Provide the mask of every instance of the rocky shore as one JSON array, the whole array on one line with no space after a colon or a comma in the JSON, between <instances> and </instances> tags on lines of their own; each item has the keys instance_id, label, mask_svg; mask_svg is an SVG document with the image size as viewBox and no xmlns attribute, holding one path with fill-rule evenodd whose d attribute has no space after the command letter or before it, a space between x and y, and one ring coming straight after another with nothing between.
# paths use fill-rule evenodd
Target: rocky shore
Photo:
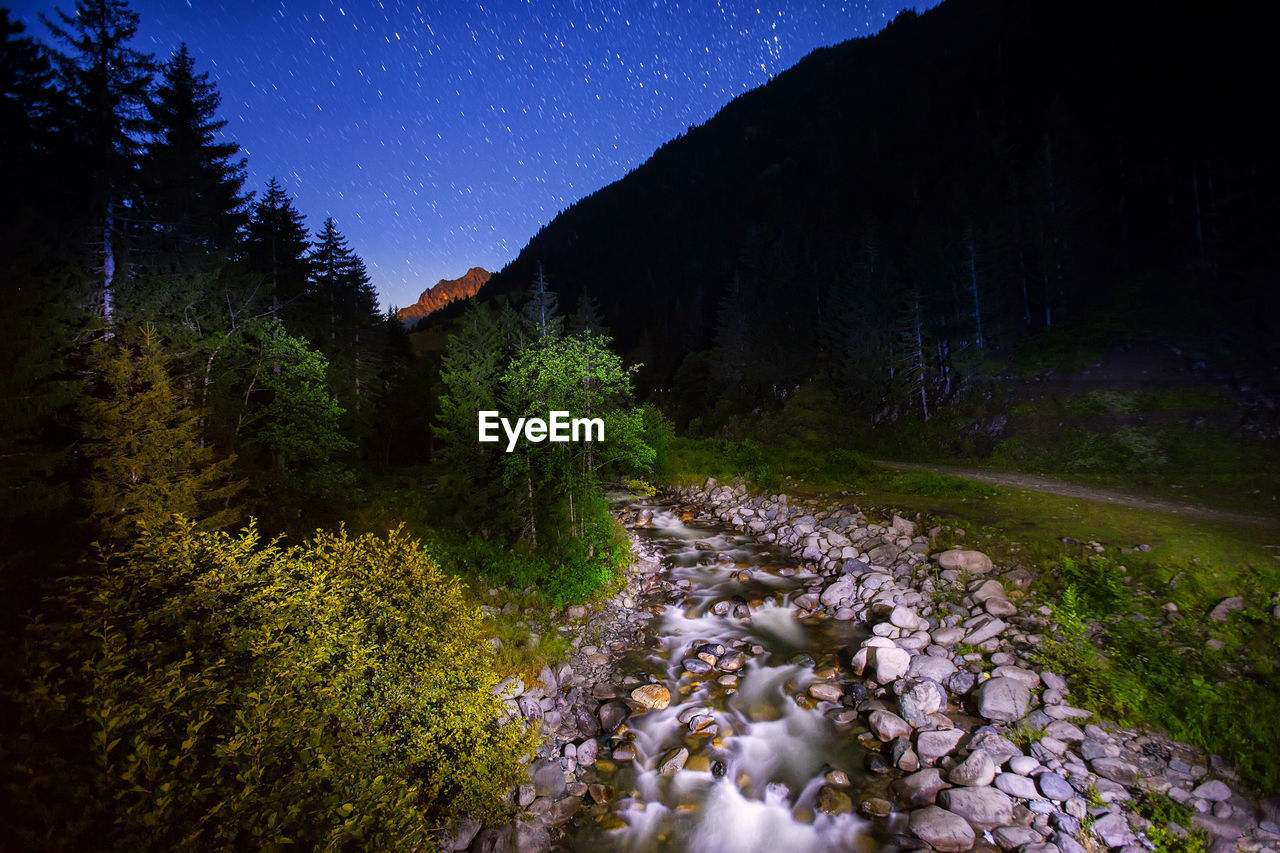
<instances>
[{"instance_id":1,"label":"rocky shore","mask_svg":"<svg viewBox=\"0 0 1280 853\"><path fill-rule=\"evenodd\" d=\"M833 651L841 664L814 669L812 681L793 698L802 707L816 709L867 750L866 783L837 770L826 774L814 808L832 816L853 811L874 825L877 837L903 849L1095 853L1105 847L1127 853L1156 849L1156 832L1136 807L1143 799L1162 795L1190 809L1191 825L1163 824L1158 833L1204 832L1210 850L1280 851L1280 799L1255 803L1243 796L1232 769L1219 759L1153 733L1112 726L1073 704L1067 680L1037 664L1036 649L1054 628L1049 607L1027 599L1029 574L1002 569L980 551L932 548L934 534L901 517L873 522L856 508L828 502L749 494L744 485L708 482L666 496L683 519L710 518L788 550L800 561L805 584L788 602L804 624L830 620L869 627L854 646ZM510 713L538 725L545 739L525 783L510 793L519 817L506 828L465 824L444 844L445 850L536 851L574 848L563 833L573 820L602 819L603 808L620 795L599 774L637 758L628 719L667 708L669 689L620 664L630 652L662 643L650 624L665 605L684 602L688 581L673 581L655 550L633 536L634 563L622 590L595 608L568 608L565 630L574 636L571 661L544 669L535 681L501 684ZM682 668L732 694L745 661L762 650L745 643L695 645L683 653ZM690 705L677 721L694 736L715 736L715 717ZM710 611L748 621L759 602L727 599L713 603ZM689 750L676 748L655 763L663 777L684 772ZM630 508L621 517L633 529L653 523L653 510Z\"/></svg>"}]
</instances>

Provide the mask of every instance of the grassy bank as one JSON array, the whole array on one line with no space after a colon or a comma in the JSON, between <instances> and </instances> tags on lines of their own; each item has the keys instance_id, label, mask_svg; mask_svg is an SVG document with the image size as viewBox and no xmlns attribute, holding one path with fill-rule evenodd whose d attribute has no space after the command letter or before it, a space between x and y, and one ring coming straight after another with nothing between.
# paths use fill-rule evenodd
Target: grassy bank
<instances>
[{"instance_id":1,"label":"grassy bank","mask_svg":"<svg viewBox=\"0 0 1280 853\"><path fill-rule=\"evenodd\" d=\"M1269 794L1280 790L1280 770L1272 759L1280 750L1280 624L1271 614L1273 594L1280 589L1280 536L1273 530L1197 521L1148 511L992 486L941 474L887 471L852 451L808 449L793 442L780 448L753 442L677 439L671 445L668 476L673 483L743 475L759 489L802 495L842 496L863 508L921 516L927 525L950 528L939 545L955 542L987 551L1003 568L1027 568L1036 578L1028 594L1053 606L1060 630L1046 649L1049 664L1072 677L1075 701L1123 724L1150 725L1232 760L1247 783ZM1230 596L1242 596L1245 606L1220 623L1208 618L1215 604Z\"/></svg>"}]
</instances>

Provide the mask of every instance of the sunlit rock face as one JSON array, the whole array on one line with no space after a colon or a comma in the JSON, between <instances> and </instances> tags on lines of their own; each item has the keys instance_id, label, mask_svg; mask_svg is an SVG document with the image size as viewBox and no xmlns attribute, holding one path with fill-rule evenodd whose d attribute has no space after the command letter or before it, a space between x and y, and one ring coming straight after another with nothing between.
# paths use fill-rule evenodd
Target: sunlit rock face
<instances>
[{"instance_id":1,"label":"sunlit rock face","mask_svg":"<svg viewBox=\"0 0 1280 853\"><path fill-rule=\"evenodd\" d=\"M422 293L417 303L398 310L396 315L407 327L411 327L424 317L455 301L473 296L490 278L491 274L482 268L475 267L468 270L462 277L452 280L442 280Z\"/></svg>"}]
</instances>

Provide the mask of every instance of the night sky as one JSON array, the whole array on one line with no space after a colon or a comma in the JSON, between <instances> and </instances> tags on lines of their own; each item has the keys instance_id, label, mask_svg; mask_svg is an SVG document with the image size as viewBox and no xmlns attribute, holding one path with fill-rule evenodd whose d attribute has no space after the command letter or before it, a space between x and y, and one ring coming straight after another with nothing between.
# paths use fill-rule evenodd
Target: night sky
<instances>
[{"instance_id":1,"label":"night sky","mask_svg":"<svg viewBox=\"0 0 1280 853\"><path fill-rule=\"evenodd\" d=\"M794 64L813 49L880 30L902 7L926 8L900 0L853 2L741 2L726 0L577 0L573 2L434 2L417 5L389 0L293 0L286 2L203 2L199 0L134 0L142 21L137 46L165 59L183 40L220 89L228 134L248 154L249 188L258 190L274 175L295 198L313 232L330 214L368 267L385 306L411 304L425 287L479 265L494 272L515 256L537 229L574 201L627 174L665 141L708 119L728 101ZM37 13L75 7L73 2L17 2L13 10L32 35L48 40Z\"/></svg>"}]
</instances>

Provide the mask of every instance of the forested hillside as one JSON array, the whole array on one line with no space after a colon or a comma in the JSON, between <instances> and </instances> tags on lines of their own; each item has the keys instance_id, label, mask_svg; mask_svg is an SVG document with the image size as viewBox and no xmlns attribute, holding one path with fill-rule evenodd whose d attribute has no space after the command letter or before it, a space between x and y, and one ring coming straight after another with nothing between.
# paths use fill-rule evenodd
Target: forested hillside
<instances>
[{"instance_id":1,"label":"forested hillside","mask_svg":"<svg viewBox=\"0 0 1280 853\"><path fill-rule=\"evenodd\" d=\"M382 312L364 262L332 217L309 224L280 182L249 188L244 154L226 134L216 82L185 46L164 58L138 47L139 16L122 0L83 0L32 35L0 9L0 166L3 183L0 339L0 539L4 692L0 696L5 849L206 848L301 846L419 849L453 819L499 817L537 737L527 724L510 720L499 677L548 660L536 641L506 651L475 590L507 585L541 609L582 601L616 579L629 551L600 496L601 481L648 471L653 457L625 368L596 328L564 329L549 297L531 303L537 312L475 313L476 338L457 335L443 366L414 359L401 320ZM610 439L569 457L558 444L511 454L476 442L477 407L545 417L547 401L607 420ZM435 458L404 483L396 473Z\"/></svg>"},{"instance_id":2,"label":"forested hillside","mask_svg":"<svg viewBox=\"0 0 1280 853\"><path fill-rule=\"evenodd\" d=\"M767 85L739 97L709 121L665 145L626 178L574 204L541 230L486 290L507 292L525 287L538 263L567 305L585 290L597 299L625 354L645 365L639 380L678 420L711 430L736 411L780 405L806 382L830 391L857 428L904 417L924 419L991 380L1092 359L1106 345L1152 340L1241 383L1275 385L1277 302L1272 285L1277 219L1276 116L1256 101L1254 84L1266 78L1266 49L1249 13L1213 15L1151 3L953 0L918 16L906 11L881 33L815 52Z\"/></svg>"}]
</instances>

